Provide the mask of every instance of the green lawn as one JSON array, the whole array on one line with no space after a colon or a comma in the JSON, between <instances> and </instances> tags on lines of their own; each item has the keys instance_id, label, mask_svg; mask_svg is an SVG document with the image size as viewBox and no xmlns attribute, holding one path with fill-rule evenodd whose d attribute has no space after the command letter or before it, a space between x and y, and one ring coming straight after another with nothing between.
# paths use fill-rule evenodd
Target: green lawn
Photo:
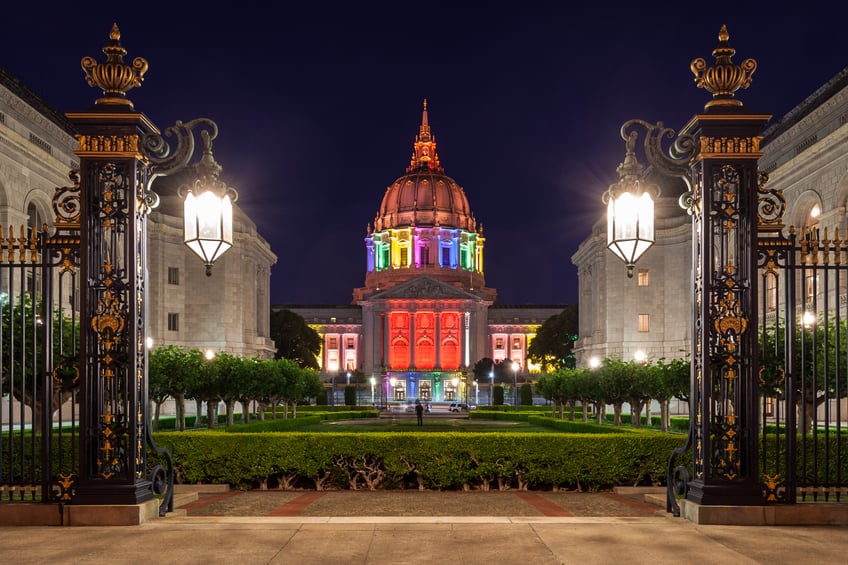
<instances>
[{"instance_id":1,"label":"green lawn","mask_svg":"<svg viewBox=\"0 0 848 565\"><path fill-rule=\"evenodd\" d=\"M554 430L544 427L532 425L526 422L500 421L468 419L433 419L429 420L425 417L423 426L418 426L415 418L407 419L367 419L322 421L321 423L294 428L292 431L303 432L470 432L520 432L533 433L544 432L549 433Z\"/></svg>"}]
</instances>

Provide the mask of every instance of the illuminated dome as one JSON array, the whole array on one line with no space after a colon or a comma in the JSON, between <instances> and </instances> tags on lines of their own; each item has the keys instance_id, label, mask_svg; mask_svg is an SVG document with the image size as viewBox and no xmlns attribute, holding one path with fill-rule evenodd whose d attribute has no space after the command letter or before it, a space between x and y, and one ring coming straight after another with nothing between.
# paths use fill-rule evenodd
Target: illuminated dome
<instances>
[{"instance_id":1,"label":"illuminated dome","mask_svg":"<svg viewBox=\"0 0 848 565\"><path fill-rule=\"evenodd\" d=\"M406 174L398 178L387 188L374 222L374 230L379 231L387 229L421 225L454 227L469 231L476 231L476 221L473 216L466 196L461 186L453 179L445 174L438 157L435 138L431 133L428 121L427 104L425 100L419 134L416 138L410 164L406 170Z\"/></svg>"},{"instance_id":2,"label":"illuminated dome","mask_svg":"<svg viewBox=\"0 0 848 565\"><path fill-rule=\"evenodd\" d=\"M494 301L495 291L486 287L483 272L483 254L485 238L471 210L463 188L453 179L445 174L437 153L435 138L431 133L425 99L419 132L415 139L413 153L405 174L387 187L373 224L368 225L365 239L366 251L366 274L364 287L354 290L354 302L358 302L378 292L387 290L424 274L441 282Z\"/></svg>"}]
</instances>

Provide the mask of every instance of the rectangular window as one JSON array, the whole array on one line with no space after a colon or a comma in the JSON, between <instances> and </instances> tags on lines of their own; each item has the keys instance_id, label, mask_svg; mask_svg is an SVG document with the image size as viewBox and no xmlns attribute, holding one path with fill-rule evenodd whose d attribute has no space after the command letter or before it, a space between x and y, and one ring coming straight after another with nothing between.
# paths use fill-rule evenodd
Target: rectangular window
<instances>
[{"instance_id":1,"label":"rectangular window","mask_svg":"<svg viewBox=\"0 0 848 565\"><path fill-rule=\"evenodd\" d=\"M638 332L649 332L649 314L638 314Z\"/></svg>"},{"instance_id":2,"label":"rectangular window","mask_svg":"<svg viewBox=\"0 0 848 565\"><path fill-rule=\"evenodd\" d=\"M179 285L179 269L175 267L168 267L168 284L175 285Z\"/></svg>"},{"instance_id":3,"label":"rectangular window","mask_svg":"<svg viewBox=\"0 0 848 565\"><path fill-rule=\"evenodd\" d=\"M451 265L450 252L450 248L446 247L442 247L442 256L441 265L444 267L450 267Z\"/></svg>"},{"instance_id":4,"label":"rectangular window","mask_svg":"<svg viewBox=\"0 0 848 565\"><path fill-rule=\"evenodd\" d=\"M767 312L772 312L776 310L777 306L777 277L773 274L768 274L765 281L766 287L766 308Z\"/></svg>"},{"instance_id":5,"label":"rectangular window","mask_svg":"<svg viewBox=\"0 0 848 565\"><path fill-rule=\"evenodd\" d=\"M520 338L516 337L514 338L513 339L513 349L517 350L520 349L521 349L521 342Z\"/></svg>"},{"instance_id":6,"label":"rectangular window","mask_svg":"<svg viewBox=\"0 0 848 565\"><path fill-rule=\"evenodd\" d=\"M338 343L337 338L333 337L332 337L328 339L328 349L330 349L334 350L338 348Z\"/></svg>"},{"instance_id":7,"label":"rectangular window","mask_svg":"<svg viewBox=\"0 0 848 565\"><path fill-rule=\"evenodd\" d=\"M497 338L496 341L495 348L499 350L501 350L505 347L504 346L503 338Z\"/></svg>"},{"instance_id":8,"label":"rectangular window","mask_svg":"<svg viewBox=\"0 0 848 565\"><path fill-rule=\"evenodd\" d=\"M349 336L346 340L346 345L347 349L354 349L354 338L350 337Z\"/></svg>"},{"instance_id":9,"label":"rectangular window","mask_svg":"<svg viewBox=\"0 0 848 565\"><path fill-rule=\"evenodd\" d=\"M179 331L179 313L168 313L167 315L168 331Z\"/></svg>"},{"instance_id":10,"label":"rectangular window","mask_svg":"<svg viewBox=\"0 0 848 565\"><path fill-rule=\"evenodd\" d=\"M647 269L640 269L638 272L638 286L643 287L647 287L649 284L649 275Z\"/></svg>"}]
</instances>

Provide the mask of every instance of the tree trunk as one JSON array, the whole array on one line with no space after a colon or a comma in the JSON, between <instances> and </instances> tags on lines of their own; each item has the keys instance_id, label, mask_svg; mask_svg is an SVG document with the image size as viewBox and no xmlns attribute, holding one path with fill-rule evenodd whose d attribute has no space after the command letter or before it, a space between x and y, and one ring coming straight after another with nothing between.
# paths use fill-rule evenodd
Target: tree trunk
<instances>
[{"instance_id":1,"label":"tree trunk","mask_svg":"<svg viewBox=\"0 0 848 565\"><path fill-rule=\"evenodd\" d=\"M184 393L178 393L175 397L176 413L176 429L179 431L185 431L185 397Z\"/></svg>"},{"instance_id":2,"label":"tree trunk","mask_svg":"<svg viewBox=\"0 0 848 565\"><path fill-rule=\"evenodd\" d=\"M664 400L660 401L660 409L661 431L664 432L668 432L670 428L670 402L669 398Z\"/></svg>"},{"instance_id":3,"label":"tree trunk","mask_svg":"<svg viewBox=\"0 0 848 565\"><path fill-rule=\"evenodd\" d=\"M196 404L196 408L195 428L200 427L203 419L202 412L203 399L195 399Z\"/></svg>"},{"instance_id":4,"label":"tree trunk","mask_svg":"<svg viewBox=\"0 0 848 565\"><path fill-rule=\"evenodd\" d=\"M642 406L641 402L637 401L630 401L631 409L631 422L634 428L641 429L641 418Z\"/></svg>"},{"instance_id":5,"label":"tree trunk","mask_svg":"<svg viewBox=\"0 0 848 565\"><path fill-rule=\"evenodd\" d=\"M646 424L647 427L652 427L651 399L648 399L645 404Z\"/></svg>"},{"instance_id":6,"label":"tree trunk","mask_svg":"<svg viewBox=\"0 0 848 565\"><path fill-rule=\"evenodd\" d=\"M234 409L235 401L229 400L225 402L226 412L226 423L227 427L234 426Z\"/></svg>"},{"instance_id":7,"label":"tree trunk","mask_svg":"<svg viewBox=\"0 0 848 565\"><path fill-rule=\"evenodd\" d=\"M152 431L159 431L160 427L161 404L157 402L154 402L154 419L152 425Z\"/></svg>"},{"instance_id":8,"label":"tree trunk","mask_svg":"<svg viewBox=\"0 0 848 565\"><path fill-rule=\"evenodd\" d=\"M242 401L243 415L242 419L243 423L250 423L250 416L251 412L249 407L250 401L244 400L246 401Z\"/></svg>"},{"instance_id":9,"label":"tree trunk","mask_svg":"<svg viewBox=\"0 0 848 565\"><path fill-rule=\"evenodd\" d=\"M215 425L217 421L216 409L217 407L217 402L213 401L207 401L206 420L206 425L207 429L212 429Z\"/></svg>"},{"instance_id":10,"label":"tree trunk","mask_svg":"<svg viewBox=\"0 0 848 565\"><path fill-rule=\"evenodd\" d=\"M569 401L569 411L570 409L569 417L569 421L573 422L575 418L574 419L575 402L573 401Z\"/></svg>"},{"instance_id":11,"label":"tree trunk","mask_svg":"<svg viewBox=\"0 0 848 565\"><path fill-rule=\"evenodd\" d=\"M620 428L621 424L622 402L618 402L613 404L614 410L614 425Z\"/></svg>"}]
</instances>

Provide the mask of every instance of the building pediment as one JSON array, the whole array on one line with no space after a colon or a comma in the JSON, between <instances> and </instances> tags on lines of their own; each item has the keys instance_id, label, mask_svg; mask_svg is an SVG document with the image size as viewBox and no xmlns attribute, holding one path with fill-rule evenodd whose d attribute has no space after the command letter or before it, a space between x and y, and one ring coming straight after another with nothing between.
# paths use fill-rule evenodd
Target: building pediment
<instances>
[{"instance_id":1,"label":"building pediment","mask_svg":"<svg viewBox=\"0 0 848 565\"><path fill-rule=\"evenodd\" d=\"M467 292L428 276L419 276L398 285L390 289L373 294L370 298L371 301L393 299L443 299L479 300L480 296Z\"/></svg>"}]
</instances>

